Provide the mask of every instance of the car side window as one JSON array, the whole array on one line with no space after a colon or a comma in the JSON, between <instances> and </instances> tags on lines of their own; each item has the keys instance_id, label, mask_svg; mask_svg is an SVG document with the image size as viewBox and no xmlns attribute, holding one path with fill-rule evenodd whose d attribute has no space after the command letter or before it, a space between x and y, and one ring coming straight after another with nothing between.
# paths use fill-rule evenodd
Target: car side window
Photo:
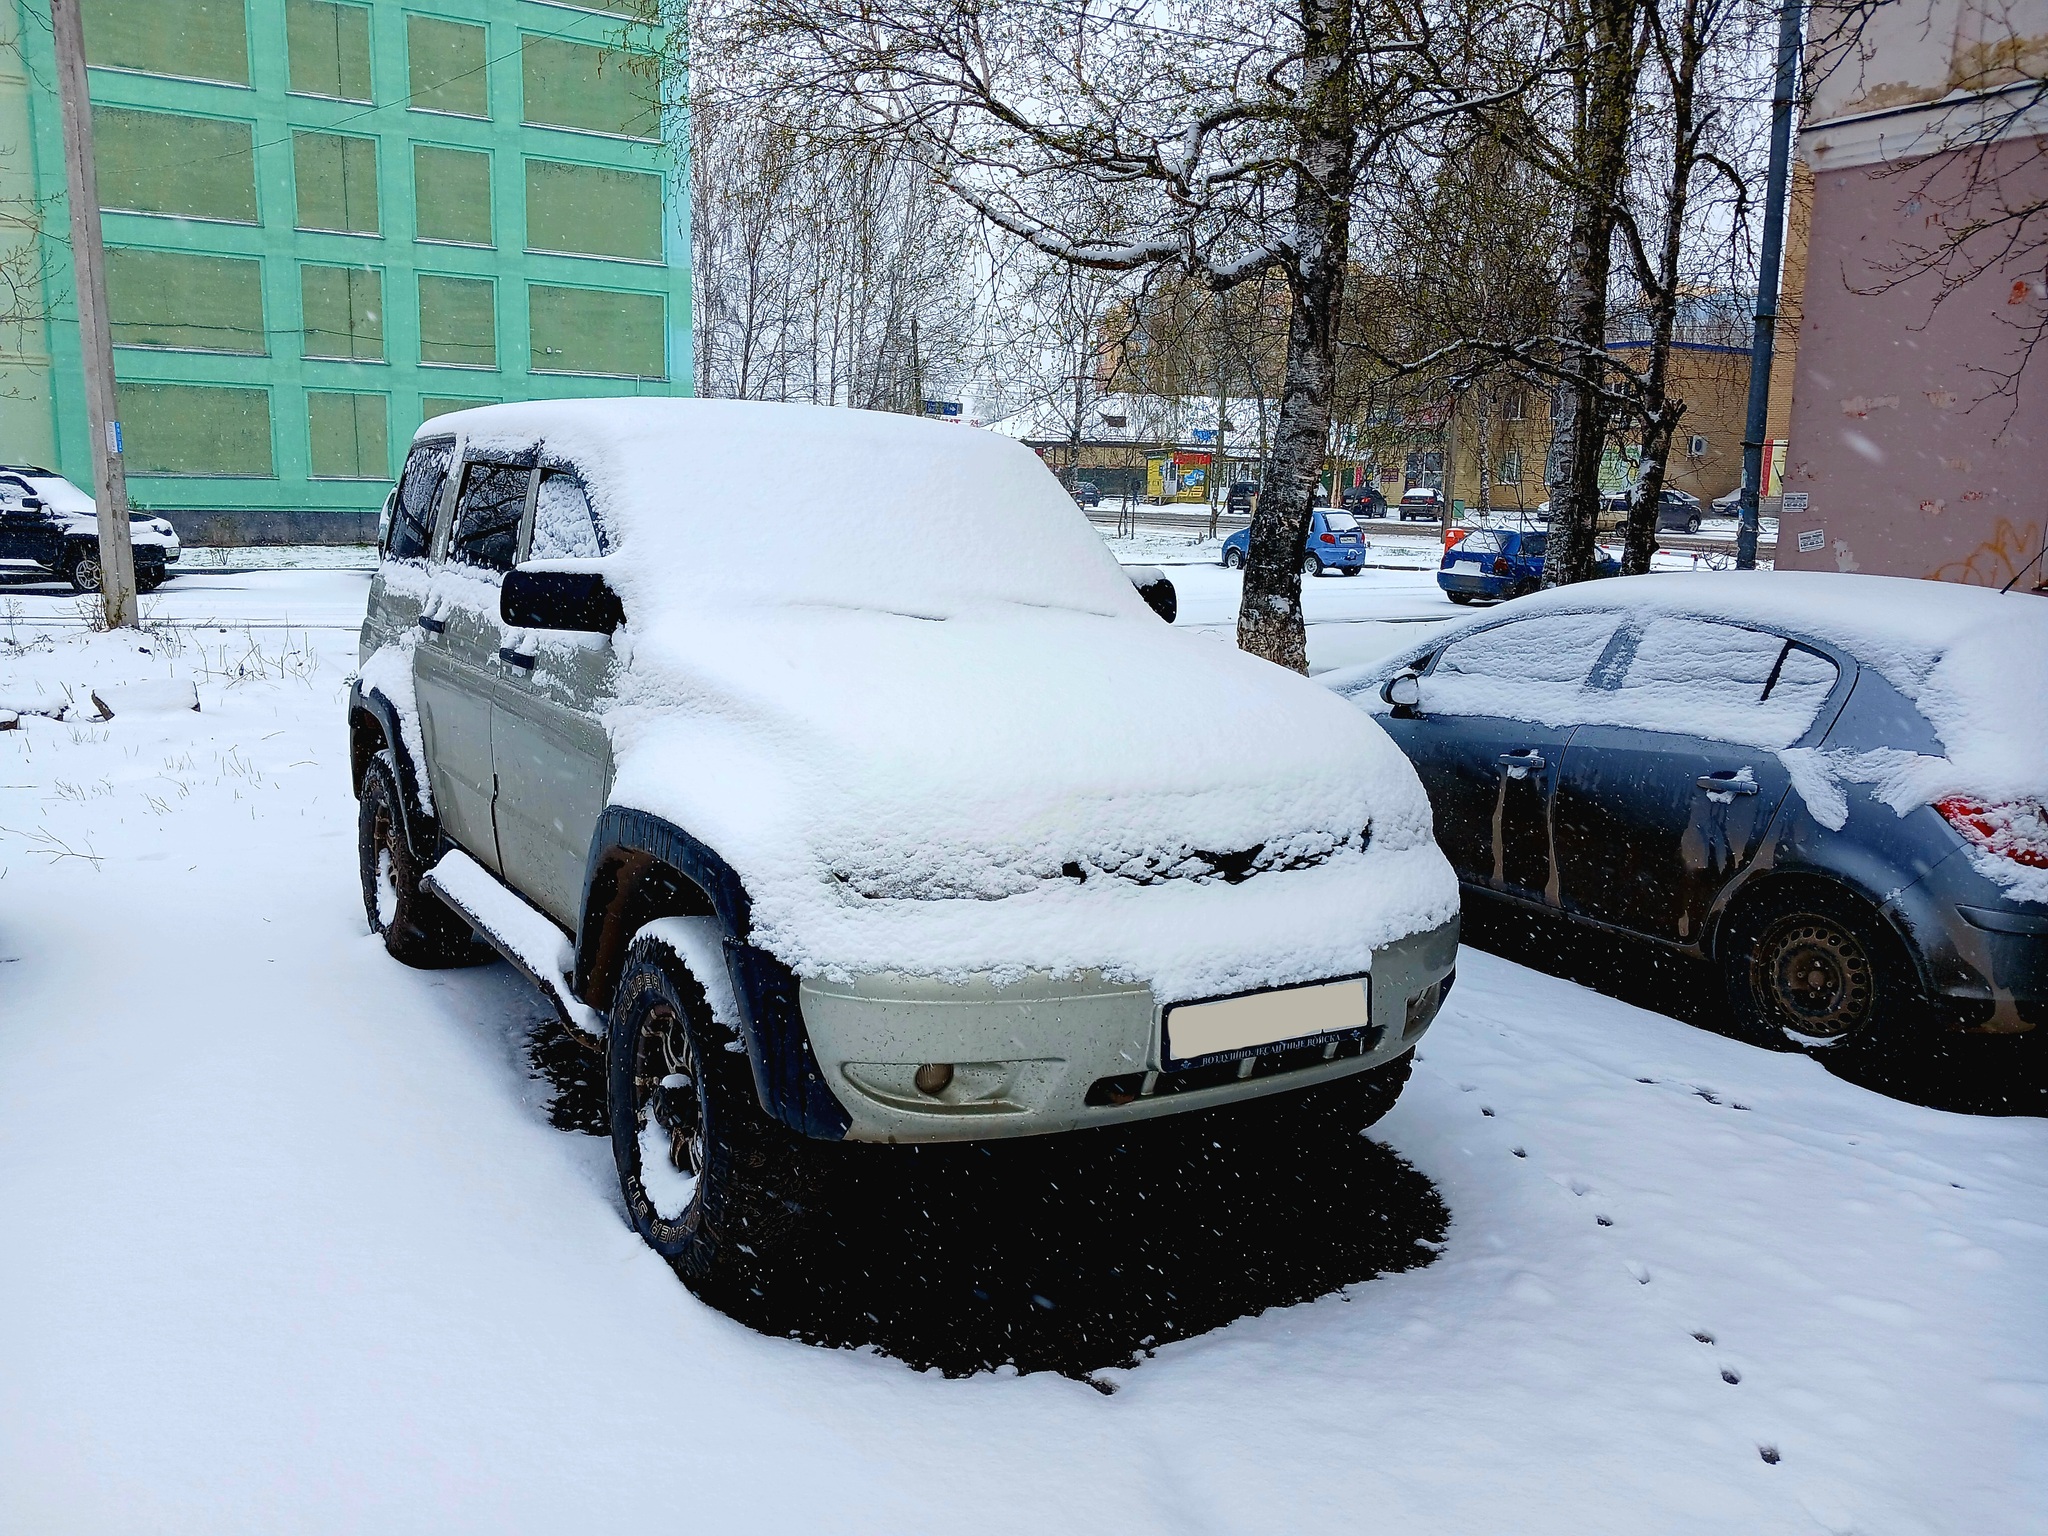
<instances>
[{"instance_id":1,"label":"car side window","mask_svg":"<svg viewBox=\"0 0 2048 1536\"><path fill-rule=\"evenodd\" d=\"M1787 747L1804 734L1836 681L1836 667L1826 656L1775 633L1711 620L1662 617L1649 620L1637 639L1625 673L1614 690L1615 723L1758 746Z\"/></svg>"},{"instance_id":2,"label":"car side window","mask_svg":"<svg viewBox=\"0 0 2048 1536\"><path fill-rule=\"evenodd\" d=\"M518 530L532 473L531 466L491 462L470 462L464 466L448 553L449 560L495 571L510 571L514 562Z\"/></svg>"},{"instance_id":3,"label":"car side window","mask_svg":"<svg viewBox=\"0 0 2048 1536\"><path fill-rule=\"evenodd\" d=\"M1620 617L1611 613L1545 614L1493 626L1450 642L1422 683L1421 708L1425 714L1495 716L1552 724L1572 723L1582 718L1588 706L1588 680L1620 628Z\"/></svg>"},{"instance_id":4,"label":"car side window","mask_svg":"<svg viewBox=\"0 0 2048 1536\"><path fill-rule=\"evenodd\" d=\"M452 442L418 444L409 456L401 478L386 548L387 557L402 559L425 558L431 544L434 522L451 464Z\"/></svg>"},{"instance_id":5,"label":"car side window","mask_svg":"<svg viewBox=\"0 0 2048 1536\"><path fill-rule=\"evenodd\" d=\"M572 471L545 467L536 493L534 521L527 558L536 560L566 558L595 558L602 552L587 492Z\"/></svg>"}]
</instances>

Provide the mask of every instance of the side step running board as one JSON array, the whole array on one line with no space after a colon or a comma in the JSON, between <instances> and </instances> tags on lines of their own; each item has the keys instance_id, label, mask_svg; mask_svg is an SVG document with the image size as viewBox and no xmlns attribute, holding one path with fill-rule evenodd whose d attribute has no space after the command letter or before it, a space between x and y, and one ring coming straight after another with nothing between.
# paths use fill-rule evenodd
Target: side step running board
<instances>
[{"instance_id":1,"label":"side step running board","mask_svg":"<svg viewBox=\"0 0 2048 1536\"><path fill-rule=\"evenodd\" d=\"M573 996L566 972L574 954L569 938L551 921L461 850L451 850L422 877L421 885L447 905L549 998L563 1023L590 1044L603 1037L606 1028L599 1013Z\"/></svg>"}]
</instances>

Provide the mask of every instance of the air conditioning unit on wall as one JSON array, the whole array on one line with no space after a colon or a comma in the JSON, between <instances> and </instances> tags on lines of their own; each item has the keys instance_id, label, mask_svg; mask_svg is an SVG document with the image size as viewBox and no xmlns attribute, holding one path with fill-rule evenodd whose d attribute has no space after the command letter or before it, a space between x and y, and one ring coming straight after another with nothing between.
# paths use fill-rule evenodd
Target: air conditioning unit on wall
<instances>
[{"instance_id":1,"label":"air conditioning unit on wall","mask_svg":"<svg viewBox=\"0 0 2048 1536\"><path fill-rule=\"evenodd\" d=\"M1687 451L1689 456L1696 459L1706 457L1708 450L1708 440L1704 435L1694 434L1689 439Z\"/></svg>"}]
</instances>

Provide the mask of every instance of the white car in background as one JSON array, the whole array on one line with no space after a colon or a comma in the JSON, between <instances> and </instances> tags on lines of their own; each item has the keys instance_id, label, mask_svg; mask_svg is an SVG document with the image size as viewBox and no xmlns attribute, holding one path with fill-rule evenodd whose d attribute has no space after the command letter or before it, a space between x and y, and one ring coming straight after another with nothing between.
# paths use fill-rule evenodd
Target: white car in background
<instances>
[{"instance_id":1,"label":"white car in background","mask_svg":"<svg viewBox=\"0 0 2048 1536\"><path fill-rule=\"evenodd\" d=\"M62 476L34 465L0 465L0 562L26 561L64 578L79 592L96 592L100 586L100 557L96 504L92 497ZM142 592L153 591L167 579L170 566L181 560L181 542L170 521L146 511L131 510L130 516L137 585Z\"/></svg>"}]
</instances>

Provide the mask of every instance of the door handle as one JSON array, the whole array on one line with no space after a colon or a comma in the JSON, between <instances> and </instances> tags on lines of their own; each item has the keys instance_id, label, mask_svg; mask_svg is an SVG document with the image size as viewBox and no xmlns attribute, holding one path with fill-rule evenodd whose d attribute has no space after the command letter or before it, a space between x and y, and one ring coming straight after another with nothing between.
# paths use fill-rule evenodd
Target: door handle
<instances>
[{"instance_id":1,"label":"door handle","mask_svg":"<svg viewBox=\"0 0 2048 1536\"><path fill-rule=\"evenodd\" d=\"M519 651L509 647L499 647L498 654L500 661L507 665L530 672L536 666L537 654Z\"/></svg>"},{"instance_id":2,"label":"door handle","mask_svg":"<svg viewBox=\"0 0 2048 1536\"><path fill-rule=\"evenodd\" d=\"M1538 752L1532 749L1526 749L1518 752L1502 754L1497 758L1497 765L1512 772L1519 770L1525 772L1530 770L1541 771L1547 767L1545 758Z\"/></svg>"},{"instance_id":3,"label":"door handle","mask_svg":"<svg viewBox=\"0 0 2048 1536\"><path fill-rule=\"evenodd\" d=\"M438 635L445 632L446 625L442 619L422 614L417 619L418 627L429 633Z\"/></svg>"},{"instance_id":4,"label":"door handle","mask_svg":"<svg viewBox=\"0 0 2048 1536\"><path fill-rule=\"evenodd\" d=\"M1732 772L1725 775L1711 774L1698 776L1696 783L1698 788L1709 792L1745 795L1756 795L1761 787L1752 779L1736 778Z\"/></svg>"}]
</instances>

